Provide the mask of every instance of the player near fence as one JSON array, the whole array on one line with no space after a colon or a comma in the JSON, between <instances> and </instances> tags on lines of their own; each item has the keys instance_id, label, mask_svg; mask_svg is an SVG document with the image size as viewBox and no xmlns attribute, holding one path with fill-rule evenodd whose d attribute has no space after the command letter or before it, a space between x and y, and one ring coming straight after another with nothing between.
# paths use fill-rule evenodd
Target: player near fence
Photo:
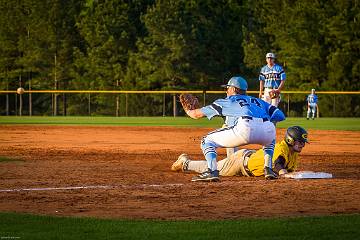
<instances>
[{"instance_id":1,"label":"player near fence","mask_svg":"<svg viewBox=\"0 0 360 240\"><path fill-rule=\"evenodd\" d=\"M276 58L274 53L266 53L266 60L267 64L261 68L259 76L260 87L259 88L259 97L265 101L277 107L280 101L280 93L283 88L285 83L286 75L284 69L280 65L275 63L275 58Z\"/></svg>"},{"instance_id":2,"label":"player near fence","mask_svg":"<svg viewBox=\"0 0 360 240\"><path fill-rule=\"evenodd\" d=\"M280 176L282 176L287 173L295 171L298 165L298 156L308 140L308 134L306 130L299 126L292 126L287 129L283 140L275 145L273 160L274 171ZM263 169L263 163L264 151L261 149L256 151L254 150L242 149L237 151L229 157L218 162L219 175L224 176L256 176L256 177L264 175ZM171 171L181 171L186 172L193 171L201 173L207 169L207 161L197 161L191 160L187 154L181 154L171 167Z\"/></svg>"},{"instance_id":3,"label":"player near fence","mask_svg":"<svg viewBox=\"0 0 360 240\"><path fill-rule=\"evenodd\" d=\"M307 119L308 121L310 117L313 121L315 118L317 112L318 114L318 98L316 94L315 93L315 89L312 89L310 94L307 97Z\"/></svg>"},{"instance_id":4,"label":"player near fence","mask_svg":"<svg viewBox=\"0 0 360 240\"><path fill-rule=\"evenodd\" d=\"M209 119L218 116L225 118L225 123L227 127L218 129L207 134L201 141L201 148L207 162L207 169L198 176L193 177L192 181L219 181L219 173L217 165L217 153L216 149L220 147L224 148L241 146L249 144L261 144L264 150L263 165L262 170L266 179L274 179L278 176L272 171L272 157L274 149L276 132L274 123L285 119L283 112L276 107L271 105L260 99L246 95L248 85L245 79L241 77L232 77L227 84L222 86L226 88L227 97L224 99L219 99L208 105L201 108L194 106L193 102L199 102L188 95L180 95L180 100L187 115L194 119L205 117Z\"/></svg>"}]
</instances>

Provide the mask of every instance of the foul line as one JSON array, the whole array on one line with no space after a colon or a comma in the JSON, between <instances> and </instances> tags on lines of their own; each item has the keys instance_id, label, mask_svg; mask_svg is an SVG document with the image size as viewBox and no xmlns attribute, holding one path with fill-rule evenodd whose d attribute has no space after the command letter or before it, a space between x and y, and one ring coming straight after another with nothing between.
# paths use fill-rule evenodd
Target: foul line
<instances>
[{"instance_id":1,"label":"foul line","mask_svg":"<svg viewBox=\"0 0 360 240\"><path fill-rule=\"evenodd\" d=\"M56 187L36 188L29 188L9 189L0 189L0 192L10 192L31 191L50 191L65 190L69 190L90 189L100 189L121 188L146 188L150 187L154 188L182 186L184 184L143 184L139 185L119 185L115 186L105 185L85 186L80 186L60 187Z\"/></svg>"}]
</instances>

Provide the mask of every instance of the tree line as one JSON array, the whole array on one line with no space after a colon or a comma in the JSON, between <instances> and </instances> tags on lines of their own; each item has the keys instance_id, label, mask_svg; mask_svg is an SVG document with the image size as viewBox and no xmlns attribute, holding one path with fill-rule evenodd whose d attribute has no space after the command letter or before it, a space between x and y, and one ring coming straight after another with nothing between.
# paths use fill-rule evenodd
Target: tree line
<instances>
[{"instance_id":1,"label":"tree line","mask_svg":"<svg viewBox=\"0 0 360 240\"><path fill-rule=\"evenodd\" d=\"M141 90L216 90L233 75L241 75L248 79L251 90L257 90L259 69L265 64L265 54L270 51L276 53L278 63L284 66L287 76L285 90L337 90L358 91L360 87L360 70L359 11L358 0L304 0L300 1L284 0L235 1L229 0L90 0L83 1L73 0L0 0L0 89L15 89L20 86L29 89L50 89Z\"/></svg>"}]
</instances>

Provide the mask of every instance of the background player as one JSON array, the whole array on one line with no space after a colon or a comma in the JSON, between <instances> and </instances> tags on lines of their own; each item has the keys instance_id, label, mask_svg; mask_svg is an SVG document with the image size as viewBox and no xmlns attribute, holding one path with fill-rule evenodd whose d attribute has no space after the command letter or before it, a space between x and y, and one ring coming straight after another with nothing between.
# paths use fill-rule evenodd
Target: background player
<instances>
[{"instance_id":1,"label":"background player","mask_svg":"<svg viewBox=\"0 0 360 240\"><path fill-rule=\"evenodd\" d=\"M317 102L318 104L318 98L316 94L315 93L315 89L312 89L311 92L312 93L307 96L307 119L308 121L310 117L314 120L316 112L318 111L318 107Z\"/></svg>"},{"instance_id":2,"label":"background player","mask_svg":"<svg viewBox=\"0 0 360 240\"><path fill-rule=\"evenodd\" d=\"M246 95L247 85L246 80L241 77L232 77L227 84L222 86L226 88L227 97L224 99L219 99L207 106L201 108L185 111L191 118L198 119L206 116L209 119L218 116L225 117L225 123L227 127L218 129L209 133L202 139L201 148L207 162L208 169L201 174L193 178L192 181L219 181L219 172L217 166L217 154L216 149L219 147L234 147L249 144L262 144L264 149L263 167L262 167L266 179L274 179L278 176L272 170L272 158L275 141L276 132L274 124L270 121L278 122L284 120L285 116L282 111L260 99Z\"/></svg>"},{"instance_id":3,"label":"background player","mask_svg":"<svg viewBox=\"0 0 360 240\"><path fill-rule=\"evenodd\" d=\"M308 135L306 130L298 126L293 126L288 128L285 134L284 140L283 140L275 145L273 159L274 171L281 176L282 175L295 170L298 164L298 155L302 150L308 140ZM264 172L262 172L264 151L262 149L255 151L256 150L241 149L229 157L218 162L219 174L222 176L263 176ZM170 170L175 171L182 171L186 172L188 171L203 172L207 167L207 161L194 161L189 158L187 154L181 154L176 162L175 161Z\"/></svg>"},{"instance_id":4,"label":"background player","mask_svg":"<svg viewBox=\"0 0 360 240\"><path fill-rule=\"evenodd\" d=\"M259 98L261 98L265 101L277 107L280 101L280 93L284 86L285 82L286 76L285 72L281 66L275 63L275 53L266 53L266 59L267 65L263 66L261 69L259 77L260 86L259 91ZM271 96L274 95L275 97ZM264 94L263 92L264 89Z\"/></svg>"}]
</instances>

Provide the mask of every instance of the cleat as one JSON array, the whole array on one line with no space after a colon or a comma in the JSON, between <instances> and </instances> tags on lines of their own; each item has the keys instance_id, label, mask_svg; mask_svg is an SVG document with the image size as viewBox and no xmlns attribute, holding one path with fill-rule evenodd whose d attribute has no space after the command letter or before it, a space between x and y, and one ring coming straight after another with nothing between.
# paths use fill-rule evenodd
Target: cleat
<instances>
[{"instance_id":1,"label":"cleat","mask_svg":"<svg viewBox=\"0 0 360 240\"><path fill-rule=\"evenodd\" d=\"M209 168L208 170L204 172L197 176L194 176L191 181L194 182L200 181L209 182L216 182L220 181L219 175L219 171L218 170L212 171Z\"/></svg>"},{"instance_id":2,"label":"cleat","mask_svg":"<svg viewBox=\"0 0 360 240\"><path fill-rule=\"evenodd\" d=\"M264 169L264 173L265 179L270 180L277 179L278 177L276 173L270 168L269 167L265 167Z\"/></svg>"},{"instance_id":3,"label":"cleat","mask_svg":"<svg viewBox=\"0 0 360 240\"><path fill-rule=\"evenodd\" d=\"M171 169L173 171L180 171L180 170L184 172L187 171L188 164L190 160L187 154L184 153L180 155L176 161L172 164Z\"/></svg>"}]
</instances>

